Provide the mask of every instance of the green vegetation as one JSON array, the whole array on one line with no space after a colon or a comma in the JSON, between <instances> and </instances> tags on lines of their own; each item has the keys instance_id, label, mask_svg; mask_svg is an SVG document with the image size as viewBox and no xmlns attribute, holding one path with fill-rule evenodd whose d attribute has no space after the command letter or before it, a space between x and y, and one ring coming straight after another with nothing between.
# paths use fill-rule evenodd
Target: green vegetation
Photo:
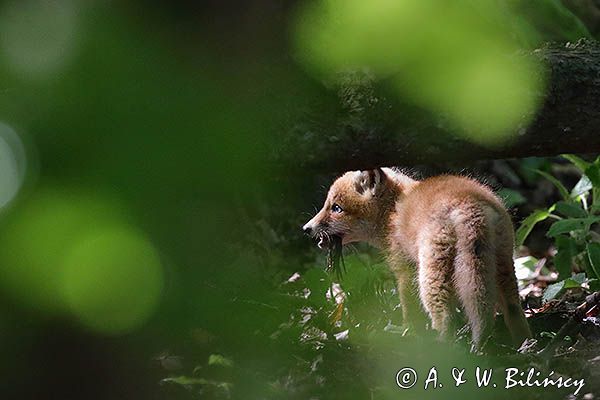
<instances>
[{"instance_id":1,"label":"green vegetation","mask_svg":"<svg viewBox=\"0 0 600 400\"><path fill-rule=\"evenodd\" d=\"M531 231L537 223L549 219L555 220L549 227L546 235L554 241L556 252L553 258L554 266L559 274L561 281L549 286L544 296L545 300L554 298L564 290L573 287L579 287L583 284L589 285L591 289L598 291L600 274L600 236L591 228L600 221L600 157L593 162L589 162L573 155L562 156L577 167L581 174L580 179L570 191L557 179L548 173L540 170L535 171L555 185L562 199L548 208L535 211L523 221L516 233L517 244L522 245ZM586 271L570 277L573 271Z\"/></svg>"}]
</instances>

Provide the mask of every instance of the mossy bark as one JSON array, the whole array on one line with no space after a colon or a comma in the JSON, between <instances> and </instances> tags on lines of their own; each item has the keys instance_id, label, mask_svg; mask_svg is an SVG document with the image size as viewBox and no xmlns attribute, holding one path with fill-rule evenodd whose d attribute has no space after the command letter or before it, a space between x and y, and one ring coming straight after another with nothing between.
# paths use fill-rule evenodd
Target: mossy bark
<instances>
[{"instance_id":1,"label":"mossy bark","mask_svg":"<svg viewBox=\"0 0 600 400\"><path fill-rule=\"evenodd\" d=\"M540 49L516 57L538 57L547 67L547 84L545 92L539 94L542 105L533 117L533 122L516 130L511 140L495 147L477 145L452 131L444 119L401 101L387 89L385 82L378 82L365 71L340 74L340 78L329 92L331 98L323 100L323 104L311 109L303 120L297 123L288 135L278 157L292 167L326 172L337 172L352 169L363 169L386 165L409 166L419 164L462 164L484 159L519 158L533 156L552 156L564 153L600 153L600 43L592 40L582 40L575 43L550 43Z\"/></svg>"}]
</instances>

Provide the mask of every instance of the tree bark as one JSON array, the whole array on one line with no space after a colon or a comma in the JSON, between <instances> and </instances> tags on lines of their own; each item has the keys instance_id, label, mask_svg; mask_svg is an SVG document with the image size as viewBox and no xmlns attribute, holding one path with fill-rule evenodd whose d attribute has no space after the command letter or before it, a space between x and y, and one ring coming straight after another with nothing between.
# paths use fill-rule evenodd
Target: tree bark
<instances>
[{"instance_id":1,"label":"tree bark","mask_svg":"<svg viewBox=\"0 0 600 400\"><path fill-rule=\"evenodd\" d=\"M529 126L520 128L511 141L494 148L477 145L453 133L440 117L395 100L396 96L386 91L384 82L377 82L364 72L343 74L336 87L337 107L320 106L310 112L304 121L296 125L282 149L281 156L292 168L298 168L334 172L388 165L409 166L419 164L462 164L484 159L498 159L537 156L552 156L565 153L589 153L600 152L600 43L590 40L582 40L575 43L559 44L554 42L534 51L532 55L542 60L548 68L548 84L542 100L542 105Z\"/></svg>"}]
</instances>

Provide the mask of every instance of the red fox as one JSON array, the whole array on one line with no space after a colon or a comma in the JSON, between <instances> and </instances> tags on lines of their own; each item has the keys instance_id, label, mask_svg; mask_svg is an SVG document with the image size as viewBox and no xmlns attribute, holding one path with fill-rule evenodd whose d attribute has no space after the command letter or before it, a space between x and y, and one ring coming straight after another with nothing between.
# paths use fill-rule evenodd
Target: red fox
<instances>
[{"instance_id":1,"label":"red fox","mask_svg":"<svg viewBox=\"0 0 600 400\"><path fill-rule=\"evenodd\" d=\"M456 306L461 306L471 327L474 348L480 349L492 332L496 308L500 308L515 345L520 345L531 333L520 304L513 263L514 233L511 219L501 201L490 189L471 179L460 176L444 175L417 181L393 168L379 168L374 170L347 172L335 181L329 191L323 207L310 221L303 226L303 230L319 240L319 247L331 246L335 239L344 244L363 241L383 250L396 277L404 321L409 327L417 324L422 313L415 294L418 293L422 306L430 317L432 328L437 331L442 339L448 339L451 333L451 322Z\"/></svg>"}]
</instances>

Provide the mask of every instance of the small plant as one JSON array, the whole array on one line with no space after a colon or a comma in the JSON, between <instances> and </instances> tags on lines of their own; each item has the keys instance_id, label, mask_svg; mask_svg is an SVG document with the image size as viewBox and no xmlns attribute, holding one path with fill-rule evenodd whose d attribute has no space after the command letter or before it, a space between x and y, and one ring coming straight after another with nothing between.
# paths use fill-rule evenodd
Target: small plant
<instances>
[{"instance_id":1,"label":"small plant","mask_svg":"<svg viewBox=\"0 0 600 400\"><path fill-rule=\"evenodd\" d=\"M554 240L556 251L554 258L554 265L559 275L560 281L548 287L544 295L545 300L556 297L566 289L572 287L579 287L586 282L591 288L597 290L600 276L600 235L594 231L595 224L600 222L600 156L592 163L573 155L561 156L572 163L583 174L570 192L560 181L550 174L540 170L535 171L551 181L556 187L561 195L562 199L546 209L537 210L526 218L516 232L516 239L517 245L522 245L536 224L547 219L556 220L549 228L546 235ZM572 276L573 270L586 272Z\"/></svg>"}]
</instances>

